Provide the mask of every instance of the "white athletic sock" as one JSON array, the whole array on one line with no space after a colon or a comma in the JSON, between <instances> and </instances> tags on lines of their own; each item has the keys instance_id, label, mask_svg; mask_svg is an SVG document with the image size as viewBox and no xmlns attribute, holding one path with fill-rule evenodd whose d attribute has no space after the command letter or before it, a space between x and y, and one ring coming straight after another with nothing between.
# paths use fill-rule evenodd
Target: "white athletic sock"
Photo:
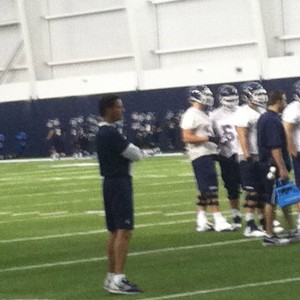
<instances>
[{"instance_id":1,"label":"white athletic sock","mask_svg":"<svg viewBox=\"0 0 300 300\"><path fill-rule=\"evenodd\" d=\"M213 217L216 223L218 220L223 220L224 218L222 214L220 213L222 212L214 212L213 215Z\"/></svg>"},{"instance_id":2,"label":"white athletic sock","mask_svg":"<svg viewBox=\"0 0 300 300\"><path fill-rule=\"evenodd\" d=\"M237 216L240 216L241 218L241 214L239 209L233 209L231 210L232 212L232 216L233 218Z\"/></svg>"},{"instance_id":3,"label":"white athletic sock","mask_svg":"<svg viewBox=\"0 0 300 300\"><path fill-rule=\"evenodd\" d=\"M260 213L258 215L258 219L260 220L264 219L264 214Z\"/></svg>"},{"instance_id":4,"label":"white athletic sock","mask_svg":"<svg viewBox=\"0 0 300 300\"><path fill-rule=\"evenodd\" d=\"M124 279L125 279L125 274L114 274L113 277L112 276L114 282L118 284Z\"/></svg>"},{"instance_id":5,"label":"white athletic sock","mask_svg":"<svg viewBox=\"0 0 300 300\"><path fill-rule=\"evenodd\" d=\"M254 219L254 214L252 213L247 213L246 212L245 217L246 222L247 222Z\"/></svg>"},{"instance_id":6,"label":"white athletic sock","mask_svg":"<svg viewBox=\"0 0 300 300\"><path fill-rule=\"evenodd\" d=\"M107 279L112 279L115 274L115 273L108 272L107 275Z\"/></svg>"},{"instance_id":7,"label":"white athletic sock","mask_svg":"<svg viewBox=\"0 0 300 300\"><path fill-rule=\"evenodd\" d=\"M197 223L198 225L204 223L202 222L207 222L206 212L204 211L197 211L197 215L196 220L197 218Z\"/></svg>"}]
</instances>

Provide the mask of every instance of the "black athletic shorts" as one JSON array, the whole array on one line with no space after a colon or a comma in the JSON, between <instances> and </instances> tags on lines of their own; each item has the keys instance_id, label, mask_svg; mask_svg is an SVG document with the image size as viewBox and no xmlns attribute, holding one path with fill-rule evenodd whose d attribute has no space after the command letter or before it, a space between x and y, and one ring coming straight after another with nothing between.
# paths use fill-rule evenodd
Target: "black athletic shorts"
<instances>
[{"instance_id":1,"label":"black athletic shorts","mask_svg":"<svg viewBox=\"0 0 300 300\"><path fill-rule=\"evenodd\" d=\"M132 178L129 176L122 177L110 178L105 178L103 182L103 194L104 204L106 216L106 221L107 229L112 232L119 229L132 230L134 226L133 217L133 201L132 182Z\"/></svg>"},{"instance_id":2,"label":"black athletic shorts","mask_svg":"<svg viewBox=\"0 0 300 300\"><path fill-rule=\"evenodd\" d=\"M218 192L218 186L217 175L215 167L215 164L213 156L207 155L209 156L203 156L196 159L192 161L192 167L193 165L194 174L197 182L198 190L202 193Z\"/></svg>"}]
</instances>

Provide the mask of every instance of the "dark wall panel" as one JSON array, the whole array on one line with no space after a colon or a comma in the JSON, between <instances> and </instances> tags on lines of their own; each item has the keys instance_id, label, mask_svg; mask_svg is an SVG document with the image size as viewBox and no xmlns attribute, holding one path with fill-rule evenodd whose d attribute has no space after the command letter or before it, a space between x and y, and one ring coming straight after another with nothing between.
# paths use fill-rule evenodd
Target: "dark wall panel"
<instances>
[{"instance_id":1,"label":"dark wall panel","mask_svg":"<svg viewBox=\"0 0 300 300\"><path fill-rule=\"evenodd\" d=\"M0 134L6 135L3 150L5 155L13 155L16 151L16 134L21 131L25 132L28 136L26 150L23 156L30 157L39 157L48 156L48 146L46 140L48 129L46 126L47 120L58 118L61 124L61 128L65 131L67 143L66 150L67 154L71 154L71 148L69 139L70 131L70 120L75 117L82 116L86 118L91 114L98 115L97 102L100 96L88 96L72 97L64 99L56 99L27 101L4 103L0 104ZM127 131L130 131L131 115L134 112L141 113L154 112L158 121L165 119L168 111L177 112L187 108L188 104L185 99L185 88L170 89L143 91L120 93L126 109L125 116L125 122L127 125ZM275 89L281 89L287 92L289 101L291 98L291 87L297 78L264 81L262 82L268 92ZM219 85L210 85L211 90L215 93ZM239 87L239 83L234 83L235 87Z\"/></svg>"}]
</instances>

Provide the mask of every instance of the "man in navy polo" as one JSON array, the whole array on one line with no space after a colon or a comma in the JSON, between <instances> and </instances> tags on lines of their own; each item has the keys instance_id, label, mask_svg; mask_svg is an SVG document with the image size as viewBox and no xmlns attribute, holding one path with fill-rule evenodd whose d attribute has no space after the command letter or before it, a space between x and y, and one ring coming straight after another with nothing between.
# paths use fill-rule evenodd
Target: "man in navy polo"
<instances>
[{"instance_id":1,"label":"man in navy polo","mask_svg":"<svg viewBox=\"0 0 300 300\"><path fill-rule=\"evenodd\" d=\"M275 200L273 196L274 179L268 179L267 175L271 166L276 168L276 177L283 181L288 180L289 176L290 164L288 155L286 138L284 128L281 121L280 115L286 105L286 94L282 91L275 91L270 93L267 105L267 111L259 119L257 123L257 137L259 154L260 170L260 176L264 186L265 198L265 223L266 234L263 241L263 245L267 246L287 244L290 240L286 239L282 239L275 235L273 231L273 221L275 205ZM288 213L284 215L288 218Z\"/></svg>"},{"instance_id":2,"label":"man in navy polo","mask_svg":"<svg viewBox=\"0 0 300 300\"><path fill-rule=\"evenodd\" d=\"M142 292L136 285L129 283L125 276L124 272L129 242L133 228L133 202L132 181L131 166L133 161L141 160L142 155L141 150L137 147L127 141L126 137L116 128L115 122L122 120L124 110L122 101L120 97L116 95L104 95L99 102L99 110L102 121L99 125L99 129L96 139L97 152L101 175L103 176L103 195L106 218L106 223L109 234L107 247L108 261L108 273L104 283L104 289L111 293L118 294L135 294Z\"/></svg>"}]
</instances>

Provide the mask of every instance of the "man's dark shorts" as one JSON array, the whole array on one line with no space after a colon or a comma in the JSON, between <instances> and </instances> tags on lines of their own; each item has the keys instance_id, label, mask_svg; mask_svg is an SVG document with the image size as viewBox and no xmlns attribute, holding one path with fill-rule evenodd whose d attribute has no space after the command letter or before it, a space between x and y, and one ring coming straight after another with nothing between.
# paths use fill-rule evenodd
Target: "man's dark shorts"
<instances>
[{"instance_id":1,"label":"man's dark shorts","mask_svg":"<svg viewBox=\"0 0 300 300\"><path fill-rule=\"evenodd\" d=\"M119 229L132 230L134 226L133 215L133 199L132 184L132 180L130 176L126 176L122 177L110 178L105 178L103 182L103 192L104 204L106 216L106 224L109 231L113 232Z\"/></svg>"},{"instance_id":2,"label":"man's dark shorts","mask_svg":"<svg viewBox=\"0 0 300 300\"><path fill-rule=\"evenodd\" d=\"M237 159L234 154L233 156L228 158L223 156L219 155L218 160L220 165L221 171L221 175L224 182L224 185L227 191L227 195L229 199L235 199L239 198L240 190L240 178L239 165Z\"/></svg>"},{"instance_id":3,"label":"man's dark shorts","mask_svg":"<svg viewBox=\"0 0 300 300\"><path fill-rule=\"evenodd\" d=\"M206 193L215 192L218 190L218 186L217 175L214 162L214 157L212 156L202 156L192 161L192 164L195 176L197 182L198 190L202 193Z\"/></svg>"}]
</instances>

